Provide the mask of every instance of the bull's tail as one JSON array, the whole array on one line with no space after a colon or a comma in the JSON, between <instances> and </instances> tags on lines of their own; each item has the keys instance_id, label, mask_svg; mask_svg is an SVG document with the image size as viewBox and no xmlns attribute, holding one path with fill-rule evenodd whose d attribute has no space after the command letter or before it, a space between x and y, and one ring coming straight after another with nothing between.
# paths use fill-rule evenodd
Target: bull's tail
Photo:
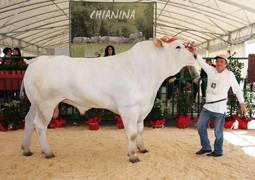
<instances>
[{"instance_id":1,"label":"bull's tail","mask_svg":"<svg viewBox=\"0 0 255 180\"><path fill-rule=\"evenodd\" d=\"M24 81L22 80L20 91L20 92L19 96L21 100L24 100L25 98L25 92L24 85Z\"/></svg>"},{"instance_id":2,"label":"bull's tail","mask_svg":"<svg viewBox=\"0 0 255 180\"><path fill-rule=\"evenodd\" d=\"M24 80L23 78L21 85L20 92L19 96L21 100L24 100L25 96L24 81ZM29 65L30 64L31 64L39 59L40 58L35 58L31 60L25 59L24 58L24 62Z\"/></svg>"}]
</instances>

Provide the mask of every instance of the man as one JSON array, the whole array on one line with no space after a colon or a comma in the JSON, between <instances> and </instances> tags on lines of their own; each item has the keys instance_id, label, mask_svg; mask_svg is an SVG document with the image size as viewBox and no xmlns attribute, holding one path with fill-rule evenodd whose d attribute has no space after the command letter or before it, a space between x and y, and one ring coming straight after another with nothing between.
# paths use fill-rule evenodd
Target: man
<instances>
[{"instance_id":1,"label":"man","mask_svg":"<svg viewBox=\"0 0 255 180\"><path fill-rule=\"evenodd\" d=\"M7 47L3 49L4 57L5 58L1 59L1 63L4 64L11 64L12 62L11 58L10 58L12 54L12 49L8 47Z\"/></svg>"},{"instance_id":2,"label":"man","mask_svg":"<svg viewBox=\"0 0 255 180\"><path fill-rule=\"evenodd\" d=\"M233 73L226 68L228 63L226 56L222 55L216 57L216 66L215 68L207 64L202 58L202 57L197 55L196 49L194 46L190 46L189 49L194 55L199 63L207 74L208 78L208 81L206 93L206 102L203 108L199 117L198 126L198 131L202 148L195 154L200 155L207 153L207 157L208 156L218 157L223 155L223 136L224 126L225 114L227 110L227 101L228 91L231 86L234 93L235 93L240 104L242 114L247 112L246 106L244 103L243 93ZM213 152L208 138L207 129L209 119L214 121L214 129L215 135L214 150Z\"/></svg>"}]
</instances>

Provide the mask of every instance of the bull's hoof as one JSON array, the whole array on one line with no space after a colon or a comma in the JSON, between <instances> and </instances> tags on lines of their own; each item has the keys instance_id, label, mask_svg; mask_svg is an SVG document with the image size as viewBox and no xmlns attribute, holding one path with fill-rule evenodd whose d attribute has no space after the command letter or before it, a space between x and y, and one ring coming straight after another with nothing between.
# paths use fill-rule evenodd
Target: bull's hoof
<instances>
[{"instance_id":1,"label":"bull's hoof","mask_svg":"<svg viewBox=\"0 0 255 180\"><path fill-rule=\"evenodd\" d=\"M45 154L45 158L48 159L54 158L56 156L52 153L50 154Z\"/></svg>"},{"instance_id":2,"label":"bull's hoof","mask_svg":"<svg viewBox=\"0 0 255 180\"><path fill-rule=\"evenodd\" d=\"M23 155L26 156L32 156L34 154L30 151L26 152L23 152Z\"/></svg>"},{"instance_id":3,"label":"bull's hoof","mask_svg":"<svg viewBox=\"0 0 255 180\"><path fill-rule=\"evenodd\" d=\"M146 149L142 149L144 150L139 150L139 152L145 154L143 153L147 153L150 152Z\"/></svg>"},{"instance_id":4,"label":"bull's hoof","mask_svg":"<svg viewBox=\"0 0 255 180\"><path fill-rule=\"evenodd\" d=\"M139 158L135 156L135 157L130 158L129 160L131 163L135 163L140 162L140 159Z\"/></svg>"}]
</instances>

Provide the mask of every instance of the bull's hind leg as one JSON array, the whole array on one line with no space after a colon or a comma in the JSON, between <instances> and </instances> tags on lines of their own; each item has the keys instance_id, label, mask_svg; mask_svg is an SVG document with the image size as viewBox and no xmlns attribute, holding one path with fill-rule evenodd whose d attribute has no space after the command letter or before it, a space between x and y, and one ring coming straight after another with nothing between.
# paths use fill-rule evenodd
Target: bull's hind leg
<instances>
[{"instance_id":1,"label":"bull's hind leg","mask_svg":"<svg viewBox=\"0 0 255 180\"><path fill-rule=\"evenodd\" d=\"M21 146L23 150L23 155L26 156L31 156L32 154L32 152L30 150L31 138L34 131L34 126L33 121L35 117L35 108L32 106L31 106L28 113L27 114L25 118L25 124L24 135L23 142Z\"/></svg>"},{"instance_id":2,"label":"bull's hind leg","mask_svg":"<svg viewBox=\"0 0 255 180\"><path fill-rule=\"evenodd\" d=\"M139 152L143 153L147 153L149 151L145 148L142 136L142 134L144 127L144 121L142 120L138 122L137 127L137 139L136 144L139 151Z\"/></svg>"},{"instance_id":3,"label":"bull's hind leg","mask_svg":"<svg viewBox=\"0 0 255 180\"><path fill-rule=\"evenodd\" d=\"M133 106L135 107L126 108L121 110L121 113L120 113L123 119L127 136L128 140L128 149L129 161L133 163L138 162L140 161L135 151L136 151L136 147L137 129L137 121L139 117L140 110L139 106Z\"/></svg>"},{"instance_id":4,"label":"bull's hind leg","mask_svg":"<svg viewBox=\"0 0 255 180\"><path fill-rule=\"evenodd\" d=\"M36 130L39 137L39 141L42 149L42 151L45 155L45 158L51 158L55 157L55 156L50 147L48 144L46 130L47 132L47 127L52 117L55 106L51 106L50 105L46 106L43 106L45 107L40 106L40 111L38 111L37 121L36 126ZM48 108L51 107L53 108Z\"/></svg>"},{"instance_id":5,"label":"bull's hind leg","mask_svg":"<svg viewBox=\"0 0 255 180\"><path fill-rule=\"evenodd\" d=\"M45 128L36 128L39 138L39 141L42 149L42 153L46 154L45 155L45 159L46 157L47 159L55 157L55 156L51 149L50 150L50 146L48 144L46 132L47 131L47 127Z\"/></svg>"}]
</instances>

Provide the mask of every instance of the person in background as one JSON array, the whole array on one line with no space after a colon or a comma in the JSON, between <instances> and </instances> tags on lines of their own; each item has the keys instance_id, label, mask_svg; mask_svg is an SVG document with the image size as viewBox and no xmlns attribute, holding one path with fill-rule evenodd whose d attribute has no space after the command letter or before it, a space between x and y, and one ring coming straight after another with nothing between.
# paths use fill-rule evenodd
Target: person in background
<instances>
[{"instance_id":1,"label":"person in background","mask_svg":"<svg viewBox=\"0 0 255 180\"><path fill-rule=\"evenodd\" d=\"M168 85L167 94L167 98L169 102L171 99L175 94L175 93L177 90L178 85L179 81L178 79L180 78L180 72L176 74L177 75L171 76L168 78L167 79Z\"/></svg>"},{"instance_id":2,"label":"person in background","mask_svg":"<svg viewBox=\"0 0 255 180\"><path fill-rule=\"evenodd\" d=\"M180 78L184 79L181 82L181 90L184 90L184 87L188 88L186 89L191 89L192 94L193 102L195 102L196 96L198 92L199 88L198 83L200 77L199 74L194 66L185 66L180 72Z\"/></svg>"},{"instance_id":3,"label":"person in background","mask_svg":"<svg viewBox=\"0 0 255 180\"><path fill-rule=\"evenodd\" d=\"M22 57L21 56L21 52L19 48L14 48L12 52L12 58L13 56L12 62L16 64L23 64L24 62Z\"/></svg>"},{"instance_id":4,"label":"person in background","mask_svg":"<svg viewBox=\"0 0 255 180\"><path fill-rule=\"evenodd\" d=\"M201 85L201 89L203 101L205 101L206 94L207 80L207 76L206 72L202 69L201 68L200 77L201 81L202 81ZM213 64L211 59L206 59L206 63L214 67L216 66Z\"/></svg>"},{"instance_id":5,"label":"person in background","mask_svg":"<svg viewBox=\"0 0 255 180\"><path fill-rule=\"evenodd\" d=\"M97 57L101 57L101 54L99 52L95 52L95 56Z\"/></svg>"},{"instance_id":6,"label":"person in background","mask_svg":"<svg viewBox=\"0 0 255 180\"><path fill-rule=\"evenodd\" d=\"M4 52L4 57L2 59L2 63L0 64L11 64L12 62L11 58L10 58L12 54L12 49L8 47L6 47L5 49L4 47L3 54Z\"/></svg>"},{"instance_id":7,"label":"person in background","mask_svg":"<svg viewBox=\"0 0 255 180\"><path fill-rule=\"evenodd\" d=\"M111 56L115 55L115 50L113 46L111 45L109 45L105 48L105 52L104 57Z\"/></svg>"}]
</instances>

